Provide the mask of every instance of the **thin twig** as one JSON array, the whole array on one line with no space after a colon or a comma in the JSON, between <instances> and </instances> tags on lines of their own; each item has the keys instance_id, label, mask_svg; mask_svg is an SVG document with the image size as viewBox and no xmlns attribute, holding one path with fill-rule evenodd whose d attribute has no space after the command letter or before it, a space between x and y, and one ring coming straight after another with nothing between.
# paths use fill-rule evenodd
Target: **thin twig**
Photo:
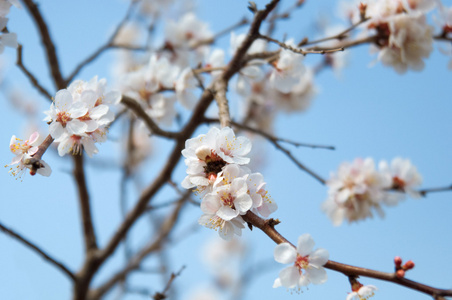
<instances>
[{"instance_id":1,"label":"thin twig","mask_svg":"<svg viewBox=\"0 0 452 300\"><path fill-rule=\"evenodd\" d=\"M22 51L23 47L20 43L17 48L17 57L16 64L22 71L32 84L35 88L36 87L39 92L52 102L52 97L48 91L40 84L35 76L27 69L23 63L22 55L23 53Z\"/></svg>"},{"instance_id":2,"label":"thin twig","mask_svg":"<svg viewBox=\"0 0 452 300\"><path fill-rule=\"evenodd\" d=\"M419 192L423 197L427 196L428 193L436 192L451 191L452 189L452 185L449 186L436 188L430 188L419 190Z\"/></svg>"},{"instance_id":3,"label":"thin twig","mask_svg":"<svg viewBox=\"0 0 452 300\"><path fill-rule=\"evenodd\" d=\"M344 51L344 47L337 47L326 49L307 49L305 50L296 48L272 38L268 36L263 35L259 35L259 38L267 40L267 41L275 43L279 45L280 47L293 52L296 53L304 55L309 54L323 54L336 52L340 51Z\"/></svg>"},{"instance_id":4,"label":"thin twig","mask_svg":"<svg viewBox=\"0 0 452 300\"><path fill-rule=\"evenodd\" d=\"M74 281L76 280L75 276L72 271L69 270L65 265L53 258L43 250L39 247L28 240L19 234L15 232L11 229L6 227L2 224L0 222L0 230L24 244L28 247L30 248L45 259L64 273L70 278Z\"/></svg>"},{"instance_id":5,"label":"thin twig","mask_svg":"<svg viewBox=\"0 0 452 300\"><path fill-rule=\"evenodd\" d=\"M95 51L90 55L79 63L74 70L71 72L66 81L66 84L70 83L81 70L87 65L93 61L99 56L106 50L114 46L114 39L115 39L127 20L128 20L131 14L133 6L138 2L136 1L130 1L130 3L126 13L124 17L120 22L110 37L105 44L101 46Z\"/></svg>"},{"instance_id":6,"label":"thin twig","mask_svg":"<svg viewBox=\"0 0 452 300\"><path fill-rule=\"evenodd\" d=\"M46 23L36 4L31 0L22 0L31 15L37 26L39 30L41 41L44 46L46 52L47 64L50 68L55 87L58 90L62 89L66 87L66 82L63 77L61 73L59 62L56 52L54 43L52 40Z\"/></svg>"},{"instance_id":7,"label":"thin twig","mask_svg":"<svg viewBox=\"0 0 452 300\"><path fill-rule=\"evenodd\" d=\"M185 269L185 266L182 266L180 270L176 273L172 273L168 282L166 286L162 292L158 292L154 294L152 298L155 300L160 300L165 299L167 298L166 294L169 290L173 282L176 277L180 276L181 272Z\"/></svg>"}]
</instances>

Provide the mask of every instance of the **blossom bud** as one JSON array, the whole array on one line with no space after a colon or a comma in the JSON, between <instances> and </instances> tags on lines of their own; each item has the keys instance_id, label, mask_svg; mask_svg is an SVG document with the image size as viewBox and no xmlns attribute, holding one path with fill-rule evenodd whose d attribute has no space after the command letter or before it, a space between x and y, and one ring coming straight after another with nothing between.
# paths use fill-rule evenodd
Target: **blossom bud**
<instances>
[{"instance_id":1,"label":"blossom bud","mask_svg":"<svg viewBox=\"0 0 452 300\"><path fill-rule=\"evenodd\" d=\"M415 265L413 261L411 260L407 261L403 266L404 271L405 270L409 270L414 268Z\"/></svg>"},{"instance_id":2,"label":"blossom bud","mask_svg":"<svg viewBox=\"0 0 452 300\"><path fill-rule=\"evenodd\" d=\"M359 11L361 20L364 20L366 17L367 4L361 2L359 5Z\"/></svg>"},{"instance_id":3,"label":"blossom bud","mask_svg":"<svg viewBox=\"0 0 452 300\"><path fill-rule=\"evenodd\" d=\"M399 278L403 278L405 275L405 271L402 269L400 269L396 271L396 276Z\"/></svg>"},{"instance_id":4,"label":"blossom bud","mask_svg":"<svg viewBox=\"0 0 452 300\"><path fill-rule=\"evenodd\" d=\"M402 260L401 257L397 256L394 258L394 261L396 269L399 269L400 268L402 264Z\"/></svg>"}]
</instances>

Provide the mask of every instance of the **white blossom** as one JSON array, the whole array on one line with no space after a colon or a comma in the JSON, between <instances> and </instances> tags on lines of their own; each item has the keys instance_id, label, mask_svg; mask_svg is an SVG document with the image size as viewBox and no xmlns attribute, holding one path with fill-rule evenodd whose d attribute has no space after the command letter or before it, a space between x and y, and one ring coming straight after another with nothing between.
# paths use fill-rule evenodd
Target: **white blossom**
<instances>
[{"instance_id":1,"label":"white blossom","mask_svg":"<svg viewBox=\"0 0 452 300\"><path fill-rule=\"evenodd\" d=\"M346 300L366 300L373 296L375 291L377 290L376 286L372 285L363 285L359 284L358 288L354 289L353 288L353 292L349 293L346 298Z\"/></svg>"},{"instance_id":2,"label":"white blossom","mask_svg":"<svg viewBox=\"0 0 452 300\"><path fill-rule=\"evenodd\" d=\"M296 249L288 243L282 243L276 246L274 252L274 258L277 262L285 264L294 264L291 266L287 267L280 272L272 287L276 288L282 286L283 286L289 289L295 289L299 290L310 283L319 284L325 283L327 279L327 274L322 266L328 261L329 257L328 251L322 248L316 249L314 252L313 249L315 244L312 238L309 234L304 234L299 237L297 247Z\"/></svg>"}]
</instances>

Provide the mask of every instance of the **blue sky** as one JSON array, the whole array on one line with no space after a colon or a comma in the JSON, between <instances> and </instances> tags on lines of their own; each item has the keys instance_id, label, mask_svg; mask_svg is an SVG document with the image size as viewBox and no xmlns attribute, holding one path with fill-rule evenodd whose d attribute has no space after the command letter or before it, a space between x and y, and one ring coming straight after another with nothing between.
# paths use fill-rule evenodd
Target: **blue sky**
<instances>
[{"instance_id":1,"label":"blue sky","mask_svg":"<svg viewBox=\"0 0 452 300\"><path fill-rule=\"evenodd\" d=\"M306 113L278 116L275 126L275 135L302 142L335 145L336 151L289 148L296 157L326 179L343 162L359 157L390 160L397 156L410 158L424 178L423 188L451 185L452 171L451 142L452 126L450 120L452 106L450 93L451 71L447 70L448 57L440 53L437 44L422 73L411 72L401 75L379 63L369 68L372 58L366 45L351 49L349 63L339 78L328 69L315 78L319 93ZM437 287L452 288L449 271L452 267L450 228L451 192L435 193L421 199L407 199L398 206L385 208L386 217L367 220L354 224L335 227L319 209L327 194L327 188L300 170L269 143L264 149L266 165L259 167L265 178L269 192L280 207L273 217L281 219L278 230L294 244L300 234L311 233L318 247L329 249L331 259L340 262L390 272L396 255L413 260L417 265L406 277ZM76 192L71 173L72 163L68 157L60 158L54 151L46 154L45 159L54 169L51 178L25 176L22 182L9 176L6 168L0 174L2 193L0 204L0 222L29 238L74 270L79 268L83 258L83 247ZM92 52L105 40L125 11L126 1L41 1L40 8L49 24L50 32L56 43L64 74L68 74L78 62ZM0 234L0 299L70 299L71 283L59 272L27 248L4 234ZM290 299L302 297L309 299L345 299L349 288L347 277L328 270L329 282L320 286L311 286L300 295L271 287L282 266L272 262L274 242L256 229L245 231L242 239L247 243L250 251L246 265L255 265L256 277L245 290L244 299ZM120 222L119 197L120 170L114 168L102 169L96 166L100 163L119 163L119 128L112 128L110 140L100 147L100 154L88 161L87 174L92 200L94 219L100 243L104 245ZM175 283L180 299L186 299L198 285L209 285L208 271L201 261L202 246L218 235L213 231L194 225L201 212L196 206L187 206L173 234L174 246L167 255L171 272L187 266ZM37 33L25 10L12 8L8 28L17 34L24 47L24 62L47 88L54 93ZM335 15L336 7L329 1L307 1L306 5L278 26L277 35L282 38L285 33L296 38L315 35L312 25L316 17ZM200 19L209 22L212 32L217 32L245 16L251 17L244 1L199 1L196 11ZM0 94L2 127L0 134L0 155L5 166L13 158L7 146L12 135L24 136L27 119ZM19 87L25 94L24 101L33 101L38 109L37 122L45 115L39 112L48 109L50 103L38 95L14 65L14 51L8 49L0 56L9 66L4 75L5 87ZM395 285L362 278L363 284L375 284L379 289L374 299L425 299L429 297ZM167 141L158 140L153 144L154 154L139 180L144 184L150 182L164 162L170 145ZM81 72L77 78L87 80L96 75L109 78L113 55L111 50ZM135 286L145 286L156 292L165 286L160 276L138 273L132 276L130 283ZM140 246L149 236L152 226L149 218L142 218L133 229L131 243ZM121 246L93 282L100 283L123 264L123 250ZM173 198L175 193L166 189L156 197L157 204ZM180 181L184 178L184 165L181 161L172 179ZM139 192L129 185L129 208ZM306 65L314 65L319 59L313 55L305 57ZM160 258L153 258L144 263L151 268L158 266ZM228 36L219 40L217 45L228 50ZM270 270L260 271L262 259L272 265ZM123 299L146 299L141 295L131 294ZM231 93L230 101L235 105L239 99ZM114 299L115 294L111 292L106 299ZM255 1L260 7L266 2ZM46 124L40 123L43 133ZM189 235L179 238L188 231Z\"/></svg>"}]
</instances>

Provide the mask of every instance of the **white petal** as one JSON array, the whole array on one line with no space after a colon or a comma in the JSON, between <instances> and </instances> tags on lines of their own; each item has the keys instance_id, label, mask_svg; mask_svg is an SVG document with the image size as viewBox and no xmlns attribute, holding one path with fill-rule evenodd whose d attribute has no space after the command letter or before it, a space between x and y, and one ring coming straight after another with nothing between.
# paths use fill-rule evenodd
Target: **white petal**
<instances>
[{"instance_id":1,"label":"white petal","mask_svg":"<svg viewBox=\"0 0 452 300\"><path fill-rule=\"evenodd\" d=\"M300 276L298 268L294 267L295 266L290 266L280 271L279 276L282 285L287 288L293 288L297 286Z\"/></svg>"},{"instance_id":2,"label":"white petal","mask_svg":"<svg viewBox=\"0 0 452 300\"><path fill-rule=\"evenodd\" d=\"M224 220L228 221L238 216L239 212L236 210L235 210L228 206L222 206L217 212L217 216L218 216Z\"/></svg>"},{"instance_id":3,"label":"white petal","mask_svg":"<svg viewBox=\"0 0 452 300\"><path fill-rule=\"evenodd\" d=\"M328 261L329 257L329 253L326 249L320 248L316 250L313 253L309 255L309 263L317 267L323 266Z\"/></svg>"},{"instance_id":4,"label":"white petal","mask_svg":"<svg viewBox=\"0 0 452 300\"><path fill-rule=\"evenodd\" d=\"M314 284L321 284L326 282L327 280L327 274L324 268L320 267L318 268L308 268L306 271L306 273L310 281Z\"/></svg>"},{"instance_id":5,"label":"white petal","mask_svg":"<svg viewBox=\"0 0 452 300\"><path fill-rule=\"evenodd\" d=\"M274 250L274 259L278 262L284 264L294 263L295 262L297 253L294 247L288 243L281 243L276 246Z\"/></svg>"},{"instance_id":6,"label":"white petal","mask_svg":"<svg viewBox=\"0 0 452 300\"><path fill-rule=\"evenodd\" d=\"M306 233L306 234L301 235L298 240L297 249L298 253L302 256L306 256L310 254L311 254L313 248L315 244L314 240L312 239L311 235Z\"/></svg>"}]
</instances>

